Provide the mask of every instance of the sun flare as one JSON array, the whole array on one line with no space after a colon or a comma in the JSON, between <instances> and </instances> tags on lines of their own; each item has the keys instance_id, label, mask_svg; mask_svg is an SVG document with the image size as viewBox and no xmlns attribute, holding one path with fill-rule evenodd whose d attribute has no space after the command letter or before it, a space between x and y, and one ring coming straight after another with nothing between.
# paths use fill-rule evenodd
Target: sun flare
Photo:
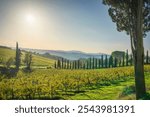
<instances>
[{"instance_id":1,"label":"sun flare","mask_svg":"<svg viewBox=\"0 0 150 117\"><path fill-rule=\"evenodd\" d=\"M26 16L26 21L31 24L33 24L35 22L35 18L34 15L30 14L29 14L27 15Z\"/></svg>"}]
</instances>

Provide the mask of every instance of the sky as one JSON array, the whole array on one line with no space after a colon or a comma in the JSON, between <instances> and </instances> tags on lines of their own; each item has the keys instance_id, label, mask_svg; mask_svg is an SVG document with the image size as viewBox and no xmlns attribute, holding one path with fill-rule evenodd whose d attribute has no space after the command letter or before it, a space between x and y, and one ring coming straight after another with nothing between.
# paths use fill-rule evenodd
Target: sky
<instances>
[{"instance_id":1,"label":"sky","mask_svg":"<svg viewBox=\"0 0 150 117\"><path fill-rule=\"evenodd\" d=\"M86 52L99 53L105 53L110 54L111 52L116 50L125 51L128 49L130 50L130 40L129 36L127 36L125 32L118 32L116 29L116 25L112 22L110 17L108 14L108 10L107 6L103 5L101 0L0 0L0 45L15 47L15 43L18 42L20 47L24 48L28 48L58 50L76 50ZM144 40L145 50L150 50L150 33Z\"/></svg>"}]
</instances>

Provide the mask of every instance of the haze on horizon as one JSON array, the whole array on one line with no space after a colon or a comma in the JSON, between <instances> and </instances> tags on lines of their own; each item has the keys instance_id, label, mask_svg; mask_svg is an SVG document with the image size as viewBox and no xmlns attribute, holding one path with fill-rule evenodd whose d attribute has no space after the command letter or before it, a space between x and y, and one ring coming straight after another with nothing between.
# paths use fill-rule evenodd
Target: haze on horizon
<instances>
[{"instance_id":1,"label":"haze on horizon","mask_svg":"<svg viewBox=\"0 0 150 117\"><path fill-rule=\"evenodd\" d=\"M87 52L101 53L105 53L110 54L111 52L116 50L125 51L126 49L130 49L130 41L129 36L127 36L125 32L118 32L116 29L116 25L111 20L109 16L107 7L102 4L102 0L0 0L0 45L10 46L14 47L16 42L19 42L19 46L23 48L29 48L57 50L77 50ZM144 40L145 50L150 50L150 32Z\"/></svg>"}]
</instances>

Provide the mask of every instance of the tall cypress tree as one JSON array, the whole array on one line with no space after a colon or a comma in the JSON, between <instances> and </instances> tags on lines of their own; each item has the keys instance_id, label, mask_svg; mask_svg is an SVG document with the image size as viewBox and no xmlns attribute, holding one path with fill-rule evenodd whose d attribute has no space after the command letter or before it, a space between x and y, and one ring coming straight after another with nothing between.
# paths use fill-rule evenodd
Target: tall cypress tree
<instances>
[{"instance_id":1,"label":"tall cypress tree","mask_svg":"<svg viewBox=\"0 0 150 117\"><path fill-rule=\"evenodd\" d=\"M95 67L97 70L97 58L95 58Z\"/></svg>"},{"instance_id":2,"label":"tall cypress tree","mask_svg":"<svg viewBox=\"0 0 150 117\"><path fill-rule=\"evenodd\" d=\"M86 63L86 69L89 69L89 62L87 58Z\"/></svg>"},{"instance_id":3,"label":"tall cypress tree","mask_svg":"<svg viewBox=\"0 0 150 117\"><path fill-rule=\"evenodd\" d=\"M107 56L106 54L105 61L105 66L107 69L108 59L107 61Z\"/></svg>"},{"instance_id":4,"label":"tall cypress tree","mask_svg":"<svg viewBox=\"0 0 150 117\"><path fill-rule=\"evenodd\" d=\"M125 54L123 54L122 65L124 68L125 64Z\"/></svg>"},{"instance_id":5,"label":"tall cypress tree","mask_svg":"<svg viewBox=\"0 0 150 117\"><path fill-rule=\"evenodd\" d=\"M104 66L103 55L101 55L101 57L102 69Z\"/></svg>"},{"instance_id":6,"label":"tall cypress tree","mask_svg":"<svg viewBox=\"0 0 150 117\"><path fill-rule=\"evenodd\" d=\"M114 57L110 56L109 61L109 67L113 67L113 58Z\"/></svg>"},{"instance_id":7,"label":"tall cypress tree","mask_svg":"<svg viewBox=\"0 0 150 117\"><path fill-rule=\"evenodd\" d=\"M69 69L69 60L67 60L67 69Z\"/></svg>"},{"instance_id":8,"label":"tall cypress tree","mask_svg":"<svg viewBox=\"0 0 150 117\"><path fill-rule=\"evenodd\" d=\"M89 64L90 70L91 68L92 70L91 59L90 57Z\"/></svg>"},{"instance_id":9,"label":"tall cypress tree","mask_svg":"<svg viewBox=\"0 0 150 117\"><path fill-rule=\"evenodd\" d=\"M114 67L117 67L117 58L115 56L114 61Z\"/></svg>"},{"instance_id":10,"label":"tall cypress tree","mask_svg":"<svg viewBox=\"0 0 150 117\"><path fill-rule=\"evenodd\" d=\"M57 64L55 60L54 66L55 70L57 68Z\"/></svg>"},{"instance_id":11,"label":"tall cypress tree","mask_svg":"<svg viewBox=\"0 0 150 117\"><path fill-rule=\"evenodd\" d=\"M146 60L146 64L150 63L149 62L149 58L148 51L147 49Z\"/></svg>"},{"instance_id":12,"label":"tall cypress tree","mask_svg":"<svg viewBox=\"0 0 150 117\"><path fill-rule=\"evenodd\" d=\"M128 51L127 49L126 56L126 66L128 66L128 57L129 59L128 55Z\"/></svg>"},{"instance_id":13,"label":"tall cypress tree","mask_svg":"<svg viewBox=\"0 0 150 117\"><path fill-rule=\"evenodd\" d=\"M92 67L94 70L95 66L95 60L93 56L93 60L92 63L93 61Z\"/></svg>"},{"instance_id":14,"label":"tall cypress tree","mask_svg":"<svg viewBox=\"0 0 150 117\"><path fill-rule=\"evenodd\" d=\"M72 69L72 62L70 60L70 69Z\"/></svg>"},{"instance_id":15,"label":"tall cypress tree","mask_svg":"<svg viewBox=\"0 0 150 117\"><path fill-rule=\"evenodd\" d=\"M75 69L77 69L77 63L78 62L74 61L75 62L74 67L75 65Z\"/></svg>"},{"instance_id":16,"label":"tall cypress tree","mask_svg":"<svg viewBox=\"0 0 150 117\"><path fill-rule=\"evenodd\" d=\"M72 64L74 65L72 65L72 69L75 69L75 62L74 60Z\"/></svg>"},{"instance_id":17,"label":"tall cypress tree","mask_svg":"<svg viewBox=\"0 0 150 117\"><path fill-rule=\"evenodd\" d=\"M67 60L65 58L64 63L64 69L68 68L67 67Z\"/></svg>"},{"instance_id":18,"label":"tall cypress tree","mask_svg":"<svg viewBox=\"0 0 150 117\"><path fill-rule=\"evenodd\" d=\"M77 63L77 68L80 69L80 60L78 60Z\"/></svg>"},{"instance_id":19,"label":"tall cypress tree","mask_svg":"<svg viewBox=\"0 0 150 117\"><path fill-rule=\"evenodd\" d=\"M16 42L16 53L15 62L16 70L19 70L19 68L21 61L21 50L19 49L18 42Z\"/></svg>"},{"instance_id":20,"label":"tall cypress tree","mask_svg":"<svg viewBox=\"0 0 150 117\"><path fill-rule=\"evenodd\" d=\"M63 70L64 66L64 59L62 58L61 64L62 63L61 67Z\"/></svg>"},{"instance_id":21,"label":"tall cypress tree","mask_svg":"<svg viewBox=\"0 0 150 117\"><path fill-rule=\"evenodd\" d=\"M99 70L101 67L101 59L97 60L99 61Z\"/></svg>"},{"instance_id":22,"label":"tall cypress tree","mask_svg":"<svg viewBox=\"0 0 150 117\"><path fill-rule=\"evenodd\" d=\"M61 62L58 58L57 64L57 68L61 69Z\"/></svg>"},{"instance_id":23,"label":"tall cypress tree","mask_svg":"<svg viewBox=\"0 0 150 117\"><path fill-rule=\"evenodd\" d=\"M130 65L132 66L133 64L133 57L131 53Z\"/></svg>"}]
</instances>

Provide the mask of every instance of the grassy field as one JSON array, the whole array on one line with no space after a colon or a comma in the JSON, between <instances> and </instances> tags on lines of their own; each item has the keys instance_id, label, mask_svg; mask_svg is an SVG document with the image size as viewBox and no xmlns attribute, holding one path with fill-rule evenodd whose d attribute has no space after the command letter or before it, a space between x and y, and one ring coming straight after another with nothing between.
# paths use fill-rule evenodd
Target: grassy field
<instances>
[{"instance_id":1,"label":"grassy field","mask_svg":"<svg viewBox=\"0 0 150 117\"><path fill-rule=\"evenodd\" d=\"M99 69L95 70L68 70L46 69L35 69L30 73L26 73L21 70L17 73L17 75L11 78L6 77L8 76L2 75L0 77L0 99L52 99L79 100L84 100L82 99L91 100L101 100L105 99L109 100L122 99L135 99L134 74L134 72L133 67L120 67L116 68ZM145 68L146 86L147 90L150 94L150 65L146 65Z\"/></svg>"},{"instance_id":2,"label":"grassy field","mask_svg":"<svg viewBox=\"0 0 150 117\"><path fill-rule=\"evenodd\" d=\"M32 62L33 60L32 65L34 67L42 67L53 66L55 61L55 60L50 59L37 55L33 54L33 58ZM4 63L10 58L13 57L11 58L15 58L15 50L14 50L7 48L0 47L0 58L2 58ZM24 64L23 63L24 55L25 57L25 52L22 52L22 53L21 57L22 61L21 63L23 67Z\"/></svg>"},{"instance_id":3,"label":"grassy field","mask_svg":"<svg viewBox=\"0 0 150 117\"><path fill-rule=\"evenodd\" d=\"M25 72L21 67L23 67L23 61L19 71L12 75L8 75L7 72L4 74L0 71L0 99L52 99L75 100L110 100L135 99L135 92L134 75L134 71L133 66L127 67L121 67L113 68L86 70L80 69L82 70L52 69L47 69L47 67L54 65L54 60L50 59L37 55L33 54L32 72ZM4 64L10 57L15 58L15 50L7 48L0 47L0 59L2 57ZM146 85L147 91L150 95L150 65L145 65L145 71ZM22 57L21 55L22 62L26 52L22 52ZM145 99L150 99L149 94ZM43 68L45 69L38 69Z\"/></svg>"}]
</instances>

